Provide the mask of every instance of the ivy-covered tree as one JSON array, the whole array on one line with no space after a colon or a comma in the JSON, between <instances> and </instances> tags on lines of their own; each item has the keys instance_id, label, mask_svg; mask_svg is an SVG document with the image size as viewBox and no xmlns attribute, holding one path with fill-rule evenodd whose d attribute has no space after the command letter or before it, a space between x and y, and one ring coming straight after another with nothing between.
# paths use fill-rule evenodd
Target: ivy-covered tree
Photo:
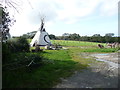
<instances>
[{"instance_id":1,"label":"ivy-covered tree","mask_svg":"<svg viewBox=\"0 0 120 90\"><path fill-rule=\"evenodd\" d=\"M15 1L17 0L0 0L0 20L1 18L0 23L0 34L2 35L0 35L2 39L2 42L7 40L10 36L9 32L10 30L10 25L11 27L14 23L15 21L14 18L14 14L12 19L12 16L11 18L8 9L12 9L10 10L15 11L19 13L20 6L21 0Z\"/></svg>"},{"instance_id":2,"label":"ivy-covered tree","mask_svg":"<svg viewBox=\"0 0 120 90\"><path fill-rule=\"evenodd\" d=\"M2 7L4 6L0 5L0 10L2 17L1 15L1 20L0 31L2 35L1 34L2 42L5 42L9 37L10 39L10 32L9 34L10 29L11 28L9 27L13 25L15 21L14 18L11 18L7 9L7 7Z\"/></svg>"}]
</instances>

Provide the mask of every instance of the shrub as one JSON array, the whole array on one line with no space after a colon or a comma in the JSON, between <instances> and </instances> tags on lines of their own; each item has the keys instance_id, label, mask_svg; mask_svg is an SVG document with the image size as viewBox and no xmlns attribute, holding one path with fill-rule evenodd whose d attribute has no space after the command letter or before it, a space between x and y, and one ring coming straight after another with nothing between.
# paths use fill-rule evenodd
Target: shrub
<instances>
[{"instance_id":1,"label":"shrub","mask_svg":"<svg viewBox=\"0 0 120 90\"><path fill-rule=\"evenodd\" d=\"M17 39L12 39L7 42L11 52L15 53L18 52L29 52L29 48L30 49L28 41L25 39L27 38L21 37Z\"/></svg>"},{"instance_id":2,"label":"shrub","mask_svg":"<svg viewBox=\"0 0 120 90\"><path fill-rule=\"evenodd\" d=\"M28 41L25 39L27 38L21 37L18 39L17 45L18 44L17 48L18 46L17 50L18 48L18 51L23 52L29 52L30 47Z\"/></svg>"},{"instance_id":3,"label":"shrub","mask_svg":"<svg viewBox=\"0 0 120 90\"><path fill-rule=\"evenodd\" d=\"M28 42L25 38L22 37L18 38L16 40L16 38L8 40L5 44L5 42L2 43L2 55L3 63L7 62L5 61L10 61L11 59L11 55L12 53L23 52L29 52L29 47L30 49L29 44Z\"/></svg>"},{"instance_id":4,"label":"shrub","mask_svg":"<svg viewBox=\"0 0 120 90\"><path fill-rule=\"evenodd\" d=\"M43 58L39 55L35 54L31 54L31 56L30 54L28 58L27 58L29 62L29 65L31 61L35 62L29 66L33 68L34 67L38 67L42 65L43 64L42 59Z\"/></svg>"},{"instance_id":5,"label":"shrub","mask_svg":"<svg viewBox=\"0 0 120 90\"><path fill-rule=\"evenodd\" d=\"M29 70L33 69L37 67L39 67L44 64L42 60L42 56L41 56L39 52L39 54L33 53L16 53L18 54L14 53L15 54L11 54L10 58L11 56L11 60L8 59L8 57L6 62L4 62L3 66L3 70L18 70L16 69L26 67L27 70Z\"/></svg>"},{"instance_id":6,"label":"shrub","mask_svg":"<svg viewBox=\"0 0 120 90\"><path fill-rule=\"evenodd\" d=\"M11 56L10 58L11 54L10 49L9 50L8 44L4 43L2 43L2 61L3 65L6 61L10 60Z\"/></svg>"}]
</instances>

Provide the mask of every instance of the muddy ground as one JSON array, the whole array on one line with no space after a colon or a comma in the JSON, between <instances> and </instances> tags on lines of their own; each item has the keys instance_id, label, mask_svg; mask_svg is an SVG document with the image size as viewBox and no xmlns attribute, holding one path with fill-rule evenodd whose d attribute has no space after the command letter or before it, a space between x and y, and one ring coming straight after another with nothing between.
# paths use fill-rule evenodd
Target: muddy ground
<instances>
[{"instance_id":1,"label":"muddy ground","mask_svg":"<svg viewBox=\"0 0 120 90\"><path fill-rule=\"evenodd\" d=\"M90 55L97 58L102 59L116 63L119 63L120 65L120 61L117 59L120 58L120 52L115 52L117 53L108 53L100 54L96 54Z\"/></svg>"},{"instance_id":2,"label":"muddy ground","mask_svg":"<svg viewBox=\"0 0 120 90\"><path fill-rule=\"evenodd\" d=\"M82 55L86 58L93 57L91 58L98 60L96 59L101 59L106 61L106 62L102 61L96 61L93 63L89 64L89 65L88 69L81 70L83 71L81 72L82 71L75 72L75 74L70 77L69 77L65 79L62 78L62 82L54 87L55 88L118 88L118 63L119 63L118 61L118 57L120 57L118 53L98 54L89 54L85 53ZM110 65L112 61L113 65L114 66ZM110 63L108 62L107 61L110 61ZM117 66L114 65L116 65L117 63Z\"/></svg>"}]
</instances>

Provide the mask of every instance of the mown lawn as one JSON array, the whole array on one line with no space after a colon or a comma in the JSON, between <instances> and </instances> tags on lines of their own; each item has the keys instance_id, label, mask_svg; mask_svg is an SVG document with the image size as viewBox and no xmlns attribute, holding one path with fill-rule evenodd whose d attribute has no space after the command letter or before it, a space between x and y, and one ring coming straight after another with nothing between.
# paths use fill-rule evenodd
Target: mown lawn
<instances>
[{"instance_id":1,"label":"mown lawn","mask_svg":"<svg viewBox=\"0 0 120 90\"><path fill-rule=\"evenodd\" d=\"M96 61L90 58L84 58L82 55L82 53L98 53L114 52L118 50L119 49L113 49L107 48L99 49L97 46L98 43L87 42L71 41L67 41L55 40L51 42L54 43L59 44L63 46L68 46L65 48L69 48L66 50L46 50L42 52L36 53L30 53L32 52L26 53L17 53L12 56L12 60L9 62L8 63L16 62L25 60L25 57L31 60L33 59L29 58L32 55L37 55L41 57L36 61L42 60L42 64L38 65L40 66L30 68L28 67L23 67L13 70L3 70L3 88L50 88L52 87L61 81L61 78L65 78L72 75L74 72L74 71L78 70L87 69L89 63L94 63L92 62ZM23 64L24 66L29 63L25 63L25 65ZM105 45L104 42L103 45Z\"/></svg>"}]
</instances>

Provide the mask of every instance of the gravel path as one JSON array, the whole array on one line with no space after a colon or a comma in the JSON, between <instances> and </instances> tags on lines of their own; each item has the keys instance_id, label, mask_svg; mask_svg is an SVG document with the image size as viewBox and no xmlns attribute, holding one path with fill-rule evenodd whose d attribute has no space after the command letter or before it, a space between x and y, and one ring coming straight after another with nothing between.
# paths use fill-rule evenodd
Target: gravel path
<instances>
[{"instance_id":1,"label":"gravel path","mask_svg":"<svg viewBox=\"0 0 120 90\"><path fill-rule=\"evenodd\" d=\"M91 63L89 68L87 69L85 69L81 72L77 72L72 76L68 78L64 79L62 79L62 82L53 88L117 88L118 86L118 68L114 68L110 67L108 63L102 62L97 62L95 63ZM105 55L109 55L110 58L103 58L102 56L102 59L111 60L111 62L114 58L118 58L114 55L118 55L117 54L111 53L112 54L107 54ZM115 63L116 63L118 59L114 59L116 60ZM114 56L111 56L112 55Z\"/></svg>"}]
</instances>

